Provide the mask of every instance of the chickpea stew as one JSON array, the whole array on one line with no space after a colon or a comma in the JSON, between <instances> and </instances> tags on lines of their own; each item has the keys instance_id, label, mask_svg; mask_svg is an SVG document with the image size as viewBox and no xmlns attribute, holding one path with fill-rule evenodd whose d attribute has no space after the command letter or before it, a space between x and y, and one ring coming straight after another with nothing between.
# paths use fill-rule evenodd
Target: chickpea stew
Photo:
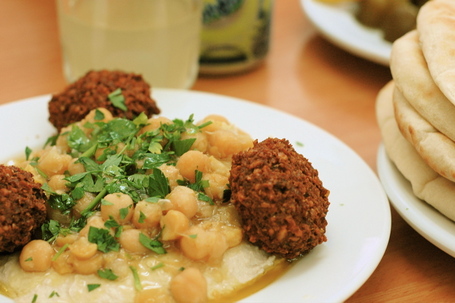
<instances>
[{"instance_id":1,"label":"chickpea stew","mask_svg":"<svg viewBox=\"0 0 455 303\"><path fill-rule=\"evenodd\" d=\"M42 226L42 239L30 241L20 253L2 257L0 279L5 287L4 293L18 301L31 302L38 296L48 298L57 296L62 300L79 302L83 300L134 302L198 302L215 301L230 295L283 262L244 241L239 216L226 197L229 192L228 181L232 155L253 146L253 139L222 116L211 115L196 124L191 116L185 120L156 117L148 119L144 114L132 120L113 117L109 111L100 108L90 112L84 119L61 130L58 135L49 139L45 147L39 150L26 149L25 161L16 161L16 165L33 174L36 181L42 184L48 198L48 221Z\"/></svg>"}]
</instances>

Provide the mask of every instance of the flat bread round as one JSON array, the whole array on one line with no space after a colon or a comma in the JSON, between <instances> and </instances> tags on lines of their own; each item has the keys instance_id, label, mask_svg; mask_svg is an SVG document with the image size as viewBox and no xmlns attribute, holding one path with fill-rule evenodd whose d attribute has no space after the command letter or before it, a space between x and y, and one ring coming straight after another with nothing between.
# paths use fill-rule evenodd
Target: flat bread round
<instances>
[{"instance_id":1,"label":"flat bread round","mask_svg":"<svg viewBox=\"0 0 455 303\"><path fill-rule=\"evenodd\" d=\"M402 134L414 147L424 161L435 171L442 176L450 180L455 182L455 142L450 139L436 129L421 116L409 103L404 97L402 93L395 87L393 96L393 100L396 122Z\"/></svg>"},{"instance_id":2,"label":"flat bread round","mask_svg":"<svg viewBox=\"0 0 455 303\"><path fill-rule=\"evenodd\" d=\"M455 104L455 55L454 51L455 37L455 0L433 0L428 2L422 6L417 17L417 29L422 50L432 77L436 84L450 101Z\"/></svg>"},{"instance_id":3,"label":"flat bread round","mask_svg":"<svg viewBox=\"0 0 455 303\"><path fill-rule=\"evenodd\" d=\"M420 115L438 130L455 142L455 125L452 121L455 116L455 107L440 90L433 80L428 70L427 64L420 48L417 31L414 30L397 39L393 45L391 55L391 62L390 66L395 85L402 93L405 98Z\"/></svg>"},{"instance_id":4,"label":"flat bread round","mask_svg":"<svg viewBox=\"0 0 455 303\"><path fill-rule=\"evenodd\" d=\"M410 181L414 194L419 198L425 201L451 220L455 220L455 183L439 175L427 165L409 142L401 134L395 119L393 105L393 99L394 83L392 80L381 90L377 97L376 108L377 121L381 131L384 146L388 156L405 178Z\"/></svg>"}]
</instances>

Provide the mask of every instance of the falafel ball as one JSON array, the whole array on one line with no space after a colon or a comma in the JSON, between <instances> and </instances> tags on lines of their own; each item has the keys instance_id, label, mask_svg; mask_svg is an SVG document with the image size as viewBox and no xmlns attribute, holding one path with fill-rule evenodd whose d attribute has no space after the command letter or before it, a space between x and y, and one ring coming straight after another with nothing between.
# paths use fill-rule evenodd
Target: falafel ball
<instances>
[{"instance_id":1,"label":"falafel ball","mask_svg":"<svg viewBox=\"0 0 455 303\"><path fill-rule=\"evenodd\" d=\"M39 183L35 182L31 173L23 170L15 166L0 165L0 252L12 252L28 243L36 232L46 220L46 196Z\"/></svg>"},{"instance_id":2,"label":"falafel ball","mask_svg":"<svg viewBox=\"0 0 455 303\"><path fill-rule=\"evenodd\" d=\"M143 112L149 117L155 114L159 114L160 110L150 95L151 89L149 84L143 80L141 75L119 71L99 70L101 71L90 71L75 82L67 86L62 92L53 95L48 105L49 120L59 131L64 127L68 125L81 120L92 110L98 108L106 108L116 117L123 117L129 119L133 119L138 115ZM109 95L120 88L124 99L124 103L127 109L126 111L114 105L109 99Z\"/></svg>"},{"instance_id":3,"label":"falafel ball","mask_svg":"<svg viewBox=\"0 0 455 303\"><path fill-rule=\"evenodd\" d=\"M318 172L305 157L295 151L291 144L285 139L269 138L259 143L256 139L252 148L234 155L229 179L231 192L231 200L241 217L244 233L248 241L269 253L291 260L299 257L321 243L327 241L325 234L327 224L326 217L329 205L328 197L330 192L323 187L322 183L318 176Z\"/></svg>"}]
</instances>

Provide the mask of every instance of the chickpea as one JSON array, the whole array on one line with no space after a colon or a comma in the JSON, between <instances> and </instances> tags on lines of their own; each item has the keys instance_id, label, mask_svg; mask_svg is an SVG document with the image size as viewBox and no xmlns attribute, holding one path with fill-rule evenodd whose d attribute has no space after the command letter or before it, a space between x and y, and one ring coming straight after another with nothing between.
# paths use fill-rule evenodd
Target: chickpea
<instances>
[{"instance_id":1,"label":"chickpea","mask_svg":"<svg viewBox=\"0 0 455 303\"><path fill-rule=\"evenodd\" d=\"M121 193L110 194L105 196L104 199L109 203L101 203L101 216L103 220L107 221L111 217L119 223L124 224L130 221L133 214L133 202L132 198L128 195Z\"/></svg>"},{"instance_id":2,"label":"chickpea","mask_svg":"<svg viewBox=\"0 0 455 303\"><path fill-rule=\"evenodd\" d=\"M56 192L61 194L67 191L68 191L68 189L66 185L69 182L65 180L64 181L65 175L63 175L57 174L59 175L55 175L51 176L48 182L48 185Z\"/></svg>"},{"instance_id":3,"label":"chickpea","mask_svg":"<svg viewBox=\"0 0 455 303\"><path fill-rule=\"evenodd\" d=\"M230 227L228 226L222 231L226 237L227 243L229 247L234 247L238 245L242 242L243 238L243 232L241 228L235 227Z\"/></svg>"},{"instance_id":4,"label":"chickpea","mask_svg":"<svg viewBox=\"0 0 455 303\"><path fill-rule=\"evenodd\" d=\"M186 139L190 139L194 138L196 139L191 147L192 150L198 150L196 151L206 152L208 147L208 143L206 133L202 132L197 132L192 134L184 133L182 134L181 139L185 140Z\"/></svg>"},{"instance_id":5,"label":"chickpea","mask_svg":"<svg viewBox=\"0 0 455 303\"><path fill-rule=\"evenodd\" d=\"M88 218L86 226L85 226L80 230L79 235L81 237L87 237L88 235L89 230L91 226L98 228L105 228L103 219L100 217L96 215L95 215Z\"/></svg>"},{"instance_id":6,"label":"chickpea","mask_svg":"<svg viewBox=\"0 0 455 303\"><path fill-rule=\"evenodd\" d=\"M111 112L105 108L98 108L92 110L85 116L83 120L81 120L80 124L83 125L88 122L92 123L99 122L104 122L106 123L113 119L113 116ZM103 115L103 119L99 120L95 120L95 119L97 112L101 112Z\"/></svg>"},{"instance_id":7,"label":"chickpea","mask_svg":"<svg viewBox=\"0 0 455 303\"><path fill-rule=\"evenodd\" d=\"M209 149L209 153L214 156L221 159L228 159L234 154L247 149L253 146L253 142L250 136L244 133L239 130L234 128L235 129L220 129L212 133L208 134Z\"/></svg>"},{"instance_id":8,"label":"chickpea","mask_svg":"<svg viewBox=\"0 0 455 303\"><path fill-rule=\"evenodd\" d=\"M205 278L202 274L199 269L193 267L189 267L184 270L176 275L171 281L170 285L170 289L173 297L177 303L203 303L208 301L207 288L207 282Z\"/></svg>"},{"instance_id":9,"label":"chickpea","mask_svg":"<svg viewBox=\"0 0 455 303\"><path fill-rule=\"evenodd\" d=\"M64 235L59 235L56 239L56 240L55 244L60 247L62 247L67 244L71 244L75 242L78 238L77 234L70 234L63 236Z\"/></svg>"},{"instance_id":10,"label":"chickpea","mask_svg":"<svg viewBox=\"0 0 455 303\"><path fill-rule=\"evenodd\" d=\"M89 242L87 238L88 237L79 237L76 241L69 246L70 251L71 255L72 255L78 259L85 260L92 258L97 252L97 244Z\"/></svg>"},{"instance_id":11,"label":"chickpea","mask_svg":"<svg viewBox=\"0 0 455 303\"><path fill-rule=\"evenodd\" d=\"M153 228L159 226L160 220L162 216L162 211L161 207L157 203L153 203L144 201L139 201L136 205L133 212L132 222L135 227L140 229L141 228Z\"/></svg>"},{"instance_id":12,"label":"chickpea","mask_svg":"<svg viewBox=\"0 0 455 303\"><path fill-rule=\"evenodd\" d=\"M61 153L59 148L53 146L48 149L47 148L41 157L38 162L38 168L48 176L51 176L57 174L63 174L67 169L69 164L72 159L70 155Z\"/></svg>"},{"instance_id":13,"label":"chickpea","mask_svg":"<svg viewBox=\"0 0 455 303\"><path fill-rule=\"evenodd\" d=\"M105 262L106 262L104 268L109 269L111 269L119 278L123 278L128 276L131 275L131 270L129 266L128 261L122 258L117 257L111 260L109 257L110 252L106 254L104 254Z\"/></svg>"},{"instance_id":14,"label":"chickpea","mask_svg":"<svg viewBox=\"0 0 455 303\"><path fill-rule=\"evenodd\" d=\"M68 136L69 135L65 134L71 130L71 126L67 126L69 127L62 128L57 138L56 143L55 145L60 149L65 152L70 152L71 150L71 149L68 144Z\"/></svg>"},{"instance_id":15,"label":"chickpea","mask_svg":"<svg viewBox=\"0 0 455 303\"><path fill-rule=\"evenodd\" d=\"M52 261L52 266L54 270L58 273L63 275L64 274L72 273L74 270L72 264L68 261L70 256L70 252L69 251L65 251L59 255L56 259Z\"/></svg>"},{"instance_id":16,"label":"chickpea","mask_svg":"<svg viewBox=\"0 0 455 303\"><path fill-rule=\"evenodd\" d=\"M203 132L213 132L225 126L230 124L228 120L224 116L213 114L205 117L202 121L197 124L200 125L210 121L210 122L213 122L202 129Z\"/></svg>"},{"instance_id":17,"label":"chickpea","mask_svg":"<svg viewBox=\"0 0 455 303\"><path fill-rule=\"evenodd\" d=\"M43 272L49 269L51 265L52 258L55 252L51 245L47 241L41 240L33 240L25 245L22 250L19 259L20 265L23 270L27 272Z\"/></svg>"},{"instance_id":18,"label":"chickpea","mask_svg":"<svg viewBox=\"0 0 455 303\"><path fill-rule=\"evenodd\" d=\"M172 124L172 121L169 119L165 117L156 117L148 119L147 124L147 125L142 128L139 132L139 134L142 134L146 132L151 131L158 129L159 129L162 124Z\"/></svg>"},{"instance_id":19,"label":"chickpea","mask_svg":"<svg viewBox=\"0 0 455 303\"><path fill-rule=\"evenodd\" d=\"M228 178L228 176L218 174L214 174L211 173L203 175L202 179L204 180L208 180L209 182L209 186L204 189L206 194L211 198L215 200L223 200L224 190L227 189L227 184L229 183Z\"/></svg>"},{"instance_id":20,"label":"chickpea","mask_svg":"<svg viewBox=\"0 0 455 303\"><path fill-rule=\"evenodd\" d=\"M97 252L94 256L88 259L79 259L70 254L68 258L68 262L72 265L75 272L81 274L87 275L91 274L95 274L99 269L103 267L104 263L104 261L103 257L101 253Z\"/></svg>"},{"instance_id":21,"label":"chickpea","mask_svg":"<svg viewBox=\"0 0 455 303\"><path fill-rule=\"evenodd\" d=\"M176 188L174 187L178 186L177 180L182 180L183 178L181 174L180 173L178 168L172 165L162 164L159 168L168 180L171 189Z\"/></svg>"},{"instance_id":22,"label":"chickpea","mask_svg":"<svg viewBox=\"0 0 455 303\"><path fill-rule=\"evenodd\" d=\"M86 192L85 192L83 197L80 199L76 201L76 205L74 205L72 211L74 216L79 217L80 217L80 215L87 207L93 200L96 196L94 193Z\"/></svg>"},{"instance_id":23,"label":"chickpea","mask_svg":"<svg viewBox=\"0 0 455 303\"><path fill-rule=\"evenodd\" d=\"M193 260L203 260L209 263L215 263L221 260L224 253L229 248L225 235L219 232L213 231L207 231L197 226L193 226L186 232L186 236L183 236L180 240L180 247L184 255Z\"/></svg>"},{"instance_id":24,"label":"chickpea","mask_svg":"<svg viewBox=\"0 0 455 303\"><path fill-rule=\"evenodd\" d=\"M141 233L141 231L137 229L127 229L129 230L124 230L120 235L119 239L118 239L121 246L127 251L132 253L145 254L149 252L149 251L150 250L140 243L139 237Z\"/></svg>"},{"instance_id":25,"label":"chickpea","mask_svg":"<svg viewBox=\"0 0 455 303\"><path fill-rule=\"evenodd\" d=\"M183 186L177 186L168 194L166 198L170 200L172 204L174 209L178 210L189 218L192 218L196 213L198 209L197 195L193 190L187 187Z\"/></svg>"},{"instance_id":26,"label":"chickpea","mask_svg":"<svg viewBox=\"0 0 455 303\"><path fill-rule=\"evenodd\" d=\"M210 164L209 157L201 152L200 151L190 150L181 156L178 160L176 166L179 170L182 176L187 179L191 182L195 182L195 171L198 170L203 173L208 172L210 168Z\"/></svg>"},{"instance_id":27,"label":"chickpea","mask_svg":"<svg viewBox=\"0 0 455 303\"><path fill-rule=\"evenodd\" d=\"M74 175L85 172L85 168L83 164L78 162L79 163L76 163L78 159L74 159L69 163L68 168L68 173L69 171L70 175Z\"/></svg>"},{"instance_id":28,"label":"chickpea","mask_svg":"<svg viewBox=\"0 0 455 303\"><path fill-rule=\"evenodd\" d=\"M229 163L231 162L223 162L212 156L209 157L210 161L211 172L229 177L231 164Z\"/></svg>"},{"instance_id":29,"label":"chickpea","mask_svg":"<svg viewBox=\"0 0 455 303\"><path fill-rule=\"evenodd\" d=\"M161 236L164 241L174 240L180 238L185 231L189 228L189 220L187 216L181 212L176 210L169 210L162 218L160 224L162 228L162 232Z\"/></svg>"}]
</instances>

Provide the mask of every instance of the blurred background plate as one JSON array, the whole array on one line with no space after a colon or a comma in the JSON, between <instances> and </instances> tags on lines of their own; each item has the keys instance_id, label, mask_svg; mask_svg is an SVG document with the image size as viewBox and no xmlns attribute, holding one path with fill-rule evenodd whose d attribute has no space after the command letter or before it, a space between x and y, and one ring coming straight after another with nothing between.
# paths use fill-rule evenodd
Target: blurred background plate
<instances>
[{"instance_id":1,"label":"blurred background plate","mask_svg":"<svg viewBox=\"0 0 455 303\"><path fill-rule=\"evenodd\" d=\"M348 2L337 4L329 4L313 0L300 0L303 9L308 18L323 36L328 40L339 47L355 55L376 63L386 66L388 66L392 44L383 39L380 30L366 27L359 23L355 18L353 12L355 6L355 2Z\"/></svg>"}]
</instances>

